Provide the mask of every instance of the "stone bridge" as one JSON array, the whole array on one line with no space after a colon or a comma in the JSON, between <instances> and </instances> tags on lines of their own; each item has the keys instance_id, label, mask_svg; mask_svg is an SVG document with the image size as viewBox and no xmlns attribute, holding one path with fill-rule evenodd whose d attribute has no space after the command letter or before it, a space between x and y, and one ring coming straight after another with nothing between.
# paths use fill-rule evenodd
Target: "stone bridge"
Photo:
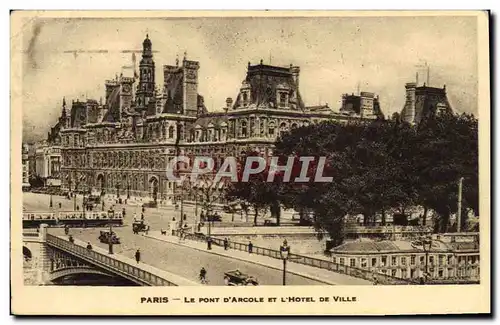
<instances>
[{"instance_id":1,"label":"stone bridge","mask_svg":"<svg viewBox=\"0 0 500 325\"><path fill-rule=\"evenodd\" d=\"M55 236L47 233L47 225L43 224L37 229L23 229L23 254L26 262L25 273L31 273L35 280L33 284L40 285L49 284L62 277L75 274L96 274L104 276L122 278L141 286L191 286L200 284L171 273L153 267L143 263L136 263L136 261L117 254L110 255L107 251L97 247L88 250L85 243L75 239L73 244L63 236Z\"/></svg>"}]
</instances>

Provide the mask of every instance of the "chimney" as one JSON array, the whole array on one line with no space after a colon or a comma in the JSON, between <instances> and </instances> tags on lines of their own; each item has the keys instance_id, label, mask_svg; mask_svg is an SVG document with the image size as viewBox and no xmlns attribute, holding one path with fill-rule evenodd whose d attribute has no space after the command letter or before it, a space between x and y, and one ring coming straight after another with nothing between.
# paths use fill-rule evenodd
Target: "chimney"
<instances>
[{"instance_id":1,"label":"chimney","mask_svg":"<svg viewBox=\"0 0 500 325\"><path fill-rule=\"evenodd\" d=\"M232 108L233 100L231 97L228 97L226 100L226 106L225 110L226 112Z\"/></svg>"},{"instance_id":2,"label":"chimney","mask_svg":"<svg viewBox=\"0 0 500 325\"><path fill-rule=\"evenodd\" d=\"M299 86L299 81L300 67L291 65L290 68L290 72L291 72L295 83L298 88Z\"/></svg>"}]
</instances>

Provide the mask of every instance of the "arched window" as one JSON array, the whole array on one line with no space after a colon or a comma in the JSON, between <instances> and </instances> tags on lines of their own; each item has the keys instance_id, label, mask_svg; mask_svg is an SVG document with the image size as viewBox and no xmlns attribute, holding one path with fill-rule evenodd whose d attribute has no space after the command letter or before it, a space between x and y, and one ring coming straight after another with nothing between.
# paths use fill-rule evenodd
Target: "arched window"
<instances>
[{"instance_id":1,"label":"arched window","mask_svg":"<svg viewBox=\"0 0 500 325\"><path fill-rule=\"evenodd\" d=\"M246 121L242 121L241 124L241 136L243 137L247 137L247 123Z\"/></svg>"},{"instance_id":2,"label":"arched window","mask_svg":"<svg viewBox=\"0 0 500 325\"><path fill-rule=\"evenodd\" d=\"M285 122L284 122L280 124L280 137L282 137L287 130L287 127Z\"/></svg>"},{"instance_id":3,"label":"arched window","mask_svg":"<svg viewBox=\"0 0 500 325\"><path fill-rule=\"evenodd\" d=\"M275 123L271 121L268 126L268 132L269 136L274 137L275 135Z\"/></svg>"},{"instance_id":4,"label":"arched window","mask_svg":"<svg viewBox=\"0 0 500 325\"><path fill-rule=\"evenodd\" d=\"M183 125L181 124L179 124L178 128L178 132L180 136L180 140L184 140Z\"/></svg>"},{"instance_id":5,"label":"arched window","mask_svg":"<svg viewBox=\"0 0 500 325\"><path fill-rule=\"evenodd\" d=\"M291 125L291 129L296 129L298 127L297 123L294 123Z\"/></svg>"},{"instance_id":6,"label":"arched window","mask_svg":"<svg viewBox=\"0 0 500 325\"><path fill-rule=\"evenodd\" d=\"M172 126L170 126L168 130L168 137L170 138L174 138L174 127Z\"/></svg>"}]
</instances>

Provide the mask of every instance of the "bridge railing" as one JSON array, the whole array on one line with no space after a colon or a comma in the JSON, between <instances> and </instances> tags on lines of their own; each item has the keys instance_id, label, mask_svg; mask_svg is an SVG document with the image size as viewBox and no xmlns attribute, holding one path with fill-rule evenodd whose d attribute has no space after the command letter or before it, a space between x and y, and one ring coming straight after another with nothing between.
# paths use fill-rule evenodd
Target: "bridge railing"
<instances>
[{"instance_id":1,"label":"bridge railing","mask_svg":"<svg viewBox=\"0 0 500 325\"><path fill-rule=\"evenodd\" d=\"M124 262L120 261L109 256L87 248L80 246L58 237L48 234L47 235L47 243L57 248L70 253L77 257L84 259L98 266L103 266L113 271L114 273L126 275L126 276L138 280L143 283L153 286L177 286L176 284L154 274Z\"/></svg>"},{"instance_id":2,"label":"bridge railing","mask_svg":"<svg viewBox=\"0 0 500 325\"><path fill-rule=\"evenodd\" d=\"M39 237L39 232L38 228L27 228L23 229L23 237Z\"/></svg>"},{"instance_id":3,"label":"bridge railing","mask_svg":"<svg viewBox=\"0 0 500 325\"><path fill-rule=\"evenodd\" d=\"M367 280L373 281L375 276L379 284L396 285L401 285L416 284L412 280L393 277L385 274L372 272L372 271L335 263L330 261L306 256L297 254L290 253L287 259L291 262L329 270L338 273L345 274L350 276ZM255 246L252 247L252 254L261 255L277 259L281 259L280 251L272 249ZM248 252L248 244L229 241L229 248ZM207 241L207 237L196 234L188 234L185 238L200 241ZM223 246L224 239L211 237L212 243L219 246Z\"/></svg>"}]
</instances>

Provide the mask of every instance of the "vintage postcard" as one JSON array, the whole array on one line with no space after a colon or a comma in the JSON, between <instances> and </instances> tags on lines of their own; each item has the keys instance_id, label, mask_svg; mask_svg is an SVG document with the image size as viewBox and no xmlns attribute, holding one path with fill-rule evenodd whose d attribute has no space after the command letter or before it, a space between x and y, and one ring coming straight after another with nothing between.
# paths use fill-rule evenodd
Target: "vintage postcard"
<instances>
[{"instance_id":1,"label":"vintage postcard","mask_svg":"<svg viewBox=\"0 0 500 325\"><path fill-rule=\"evenodd\" d=\"M16 315L370 315L490 313L490 105L489 12L474 11L350 11L196 11L12 11L11 16L11 312Z\"/></svg>"}]
</instances>

